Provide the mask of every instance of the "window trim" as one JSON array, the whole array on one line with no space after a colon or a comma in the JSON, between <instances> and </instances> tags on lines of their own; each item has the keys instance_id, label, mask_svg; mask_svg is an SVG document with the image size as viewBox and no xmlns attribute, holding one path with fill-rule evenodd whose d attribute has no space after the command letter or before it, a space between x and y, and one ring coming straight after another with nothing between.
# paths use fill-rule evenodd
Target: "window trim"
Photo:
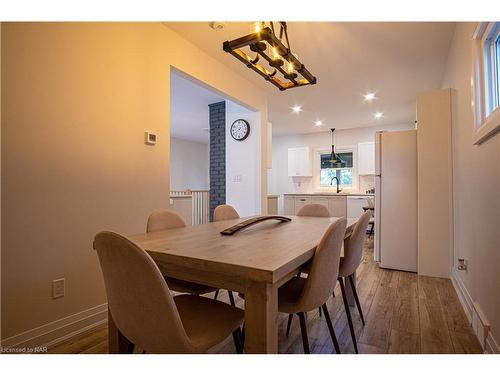
<instances>
[{"instance_id":1,"label":"window trim","mask_svg":"<svg viewBox=\"0 0 500 375\"><path fill-rule=\"evenodd\" d=\"M474 130L473 145L479 145L491 137L496 133L500 131L500 105L486 117L486 94L487 84L485 81L485 55L484 44L489 37L494 27L500 27L494 22L479 22L472 36L473 50L473 65L471 81L472 95L472 99L471 104L473 109L475 129Z\"/></svg>"},{"instance_id":2,"label":"window trim","mask_svg":"<svg viewBox=\"0 0 500 375\"><path fill-rule=\"evenodd\" d=\"M314 192L336 192L336 186L331 187L321 186L320 175L321 164L320 160L320 155L326 153L331 153L331 148L315 148L313 158L313 186ZM357 146L346 146L340 147L336 146L335 151L339 153L348 152L352 152L353 156L352 177L353 181L352 186L348 187L343 187L343 192L354 191L358 191L359 183Z\"/></svg>"}]
</instances>

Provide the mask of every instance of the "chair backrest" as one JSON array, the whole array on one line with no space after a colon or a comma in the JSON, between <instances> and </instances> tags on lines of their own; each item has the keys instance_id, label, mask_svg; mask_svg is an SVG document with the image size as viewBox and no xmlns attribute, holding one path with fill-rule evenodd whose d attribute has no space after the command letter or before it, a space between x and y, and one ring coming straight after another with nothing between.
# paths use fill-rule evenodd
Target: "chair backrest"
<instances>
[{"instance_id":1,"label":"chair backrest","mask_svg":"<svg viewBox=\"0 0 500 375\"><path fill-rule=\"evenodd\" d=\"M372 211L367 209L359 218L350 236L346 242L345 240L344 251L344 258L339 273L341 277L346 277L354 273L360 264L362 259L363 251L363 246L368 224L372 215Z\"/></svg>"},{"instance_id":2,"label":"chair backrest","mask_svg":"<svg viewBox=\"0 0 500 375\"><path fill-rule=\"evenodd\" d=\"M338 277L340 254L348 220L344 217L337 220L328 227L316 249L306 283L298 302L298 308L301 311L310 311L324 304L332 294Z\"/></svg>"},{"instance_id":3,"label":"chair backrest","mask_svg":"<svg viewBox=\"0 0 500 375\"><path fill-rule=\"evenodd\" d=\"M153 260L143 249L126 238L116 233L110 232L99 232L94 239L94 247L97 251L103 275L108 301L108 306L115 324L121 333L130 341L150 353L193 353L194 349L183 327L177 308L162 274Z\"/></svg>"},{"instance_id":4,"label":"chair backrest","mask_svg":"<svg viewBox=\"0 0 500 375\"><path fill-rule=\"evenodd\" d=\"M150 214L147 223L146 232L158 231L176 228L184 227L187 225L184 221L179 215L174 212L167 210L159 210Z\"/></svg>"},{"instance_id":5,"label":"chair backrest","mask_svg":"<svg viewBox=\"0 0 500 375\"><path fill-rule=\"evenodd\" d=\"M322 217L330 217L329 209L325 206L320 204L307 204L302 207L301 207L297 213L297 216L301 216Z\"/></svg>"},{"instance_id":6,"label":"chair backrest","mask_svg":"<svg viewBox=\"0 0 500 375\"><path fill-rule=\"evenodd\" d=\"M215 208L214 213L214 220L215 222L219 221L235 219L240 218L240 217L237 211L230 205L223 204L225 205L220 205Z\"/></svg>"}]
</instances>

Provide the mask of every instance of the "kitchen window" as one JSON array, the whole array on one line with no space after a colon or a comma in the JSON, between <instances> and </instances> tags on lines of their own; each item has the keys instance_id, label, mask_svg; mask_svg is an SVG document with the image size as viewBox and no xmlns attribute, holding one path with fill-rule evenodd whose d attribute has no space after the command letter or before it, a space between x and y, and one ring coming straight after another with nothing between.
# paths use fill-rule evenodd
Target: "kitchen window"
<instances>
[{"instance_id":1,"label":"kitchen window","mask_svg":"<svg viewBox=\"0 0 500 375\"><path fill-rule=\"evenodd\" d=\"M476 132L474 144L480 144L495 133L500 130L500 22L483 22L478 24L473 36L473 44L474 61L472 83L473 81L473 92L472 105L474 109L474 113Z\"/></svg>"},{"instance_id":2,"label":"kitchen window","mask_svg":"<svg viewBox=\"0 0 500 375\"><path fill-rule=\"evenodd\" d=\"M320 158L320 187L331 187L336 186L335 178L337 178L339 182L340 187L353 187L353 152L338 152L337 154L342 160L346 162L346 166L343 168L332 168L329 161L331 157L331 153L321 153Z\"/></svg>"}]
</instances>

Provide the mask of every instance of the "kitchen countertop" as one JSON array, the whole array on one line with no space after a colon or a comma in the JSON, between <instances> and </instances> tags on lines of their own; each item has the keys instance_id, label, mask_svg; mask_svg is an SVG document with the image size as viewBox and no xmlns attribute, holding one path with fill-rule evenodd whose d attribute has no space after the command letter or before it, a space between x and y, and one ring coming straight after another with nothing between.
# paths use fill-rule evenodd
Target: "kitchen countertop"
<instances>
[{"instance_id":1,"label":"kitchen countertop","mask_svg":"<svg viewBox=\"0 0 500 375\"><path fill-rule=\"evenodd\" d=\"M344 192L336 193L322 192L318 192L316 193L286 193L282 195L287 196L370 196L370 197L374 196L374 194L360 193L352 193L348 192L342 193Z\"/></svg>"}]
</instances>

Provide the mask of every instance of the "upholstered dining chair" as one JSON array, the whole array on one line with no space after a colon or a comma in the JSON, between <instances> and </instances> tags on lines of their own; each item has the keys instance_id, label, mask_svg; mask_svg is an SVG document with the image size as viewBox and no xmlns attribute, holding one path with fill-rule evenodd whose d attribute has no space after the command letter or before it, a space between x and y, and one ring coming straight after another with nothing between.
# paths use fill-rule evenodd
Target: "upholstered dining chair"
<instances>
[{"instance_id":1,"label":"upholstered dining chair","mask_svg":"<svg viewBox=\"0 0 500 375\"><path fill-rule=\"evenodd\" d=\"M329 209L325 206L320 204L307 204L302 207L301 207L297 213L297 216L324 217L330 217Z\"/></svg>"},{"instance_id":2,"label":"upholstered dining chair","mask_svg":"<svg viewBox=\"0 0 500 375\"><path fill-rule=\"evenodd\" d=\"M320 204L307 204L301 207L297 213L297 216L322 217L330 217L329 209L325 206ZM288 321L286 331L286 336L288 336L290 331L291 325L293 318L293 314L289 314ZM310 262L304 266L303 272L307 273L310 266ZM319 308L319 314L321 318L321 308Z\"/></svg>"},{"instance_id":3,"label":"upholstered dining chair","mask_svg":"<svg viewBox=\"0 0 500 375\"><path fill-rule=\"evenodd\" d=\"M353 278L355 272L361 263L363 254L363 246L366 234L366 230L372 214L371 210L368 210L360 216L351 234L344 244L344 256L340 258L340 262L338 279L340 286L344 305L355 352L358 353L358 348L349 305L347 299L345 288L346 279L349 280L357 308L363 325L365 324L364 318Z\"/></svg>"},{"instance_id":4,"label":"upholstered dining chair","mask_svg":"<svg viewBox=\"0 0 500 375\"><path fill-rule=\"evenodd\" d=\"M214 214L213 218L214 222L217 222L226 220L237 219L241 217L236 210L230 205L224 204L217 206L214 210ZM235 302L234 297L232 291L228 290L228 294L231 305L235 306ZM216 291L214 298L216 300L219 292L220 291Z\"/></svg>"},{"instance_id":5,"label":"upholstered dining chair","mask_svg":"<svg viewBox=\"0 0 500 375\"><path fill-rule=\"evenodd\" d=\"M166 210L159 210L150 214L150 215L147 221L146 232L152 232L178 228L186 227L184 220L174 212ZM194 295L200 295L212 292L217 292L219 289L208 286L192 282L182 280L166 276L165 279L170 289L177 292L193 294Z\"/></svg>"},{"instance_id":6,"label":"upholstered dining chair","mask_svg":"<svg viewBox=\"0 0 500 375\"><path fill-rule=\"evenodd\" d=\"M138 346L148 353L204 353L213 346L221 342L232 332L238 352L242 353L242 345L239 339L239 328L243 321L244 314L243 310L209 298L193 295L183 294L172 297L169 288L156 264L145 250L125 237L113 232L99 232L94 239L94 247L97 251L104 279L110 313L117 328L131 343Z\"/></svg>"},{"instance_id":7,"label":"upholstered dining chair","mask_svg":"<svg viewBox=\"0 0 500 375\"><path fill-rule=\"evenodd\" d=\"M214 213L214 222L216 222L226 220L236 219L240 218L240 216L236 210L231 205L223 204L225 205L220 205L215 208Z\"/></svg>"},{"instance_id":8,"label":"upholstered dining chair","mask_svg":"<svg viewBox=\"0 0 500 375\"><path fill-rule=\"evenodd\" d=\"M330 225L323 236L315 251L307 278L296 276L279 288L278 293L278 311L290 314L297 314L299 318L304 351L306 353L310 353L305 317L305 313L315 309L321 307L325 316L329 330L336 352L340 354L340 350L326 303L330 296L333 292L337 281L340 261L340 254L347 224L347 220L345 217L339 219Z\"/></svg>"}]
</instances>

